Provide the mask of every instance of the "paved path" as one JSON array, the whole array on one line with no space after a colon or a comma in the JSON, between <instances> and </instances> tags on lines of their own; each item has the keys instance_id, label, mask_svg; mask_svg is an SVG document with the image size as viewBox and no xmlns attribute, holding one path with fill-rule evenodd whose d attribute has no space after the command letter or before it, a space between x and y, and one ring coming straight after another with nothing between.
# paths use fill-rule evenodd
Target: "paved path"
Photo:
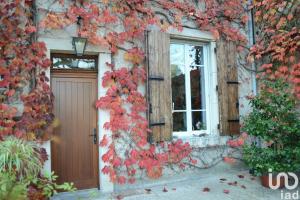
<instances>
[{"instance_id":1,"label":"paved path","mask_svg":"<svg viewBox=\"0 0 300 200\"><path fill-rule=\"evenodd\" d=\"M281 200L281 190L274 191L261 186L259 180L250 176L246 170L239 166L231 166L223 163L213 168L205 170L195 170L191 172L187 172L182 175L176 175L163 178L160 180L155 182L151 181L142 181L131 187L131 189L118 188L119 191L111 194L104 194L96 190L90 190L78 191L74 193L68 193L60 194L51 199L56 200L102 200L113 199L136 200ZM299 197L295 199L300 199L300 188L298 188ZM284 193L289 191L283 190ZM298 192L296 190L291 192Z\"/></svg>"}]
</instances>

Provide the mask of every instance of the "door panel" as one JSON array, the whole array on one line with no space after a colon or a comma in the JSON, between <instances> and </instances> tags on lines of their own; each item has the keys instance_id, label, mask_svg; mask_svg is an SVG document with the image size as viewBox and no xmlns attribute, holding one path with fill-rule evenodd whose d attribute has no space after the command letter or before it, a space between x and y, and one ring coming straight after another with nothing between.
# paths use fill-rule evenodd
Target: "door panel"
<instances>
[{"instance_id":1,"label":"door panel","mask_svg":"<svg viewBox=\"0 0 300 200\"><path fill-rule=\"evenodd\" d=\"M95 132L94 130L97 126L97 111L95 107L95 103L97 96L97 74L95 73L82 74L70 73L53 73L51 76L51 86L55 97L54 108L54 112L60 123L54 134L53 140L51 142L52 166L52 170L59 176L58 181L60 183L68 181L69 182L73 182L78 189L85 189L98 187L98 145L94 143L94 139L91 135Z\"/></svg>"}]
</instances>

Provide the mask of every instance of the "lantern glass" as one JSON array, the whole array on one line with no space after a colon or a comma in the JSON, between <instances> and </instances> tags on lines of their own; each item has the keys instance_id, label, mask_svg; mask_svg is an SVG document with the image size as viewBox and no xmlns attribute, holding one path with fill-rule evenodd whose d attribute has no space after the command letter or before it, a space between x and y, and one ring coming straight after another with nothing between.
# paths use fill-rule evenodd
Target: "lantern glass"
<instances>
[{"instance_id":1,"label":"lantern glass","mask_svg":"<svg viewBox=\"0 0 300 200\"><path fill-rule=\"evenodd\" d=\"M74 37L73 38L72 43L75 50L75 52L77 56L82 56L84 53L86 47L87 39L88 38Z\"/></svg>"}]
</instances>

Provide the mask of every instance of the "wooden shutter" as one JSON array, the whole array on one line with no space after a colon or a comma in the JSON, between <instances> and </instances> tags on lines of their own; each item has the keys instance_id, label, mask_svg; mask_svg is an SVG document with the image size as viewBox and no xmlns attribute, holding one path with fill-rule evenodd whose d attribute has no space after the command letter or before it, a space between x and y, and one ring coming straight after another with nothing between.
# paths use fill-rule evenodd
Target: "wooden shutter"
<instances>
[{"instance_id":1,"label":"wooden shutter","mask_svg":"<svg viewBox=\"0 0 300 200\"><path fill-rule=\"evenodd\" d=\"M170 39L169 34L157 31L151 31L147 33L147 38L148 70L147 76L148 78L147 86L148 100L148 113L149 125L152 131L149 138L149 142L155 142L166 141L171 140L172 136L172 116L171 97L172 99L171 90L171 77L169 49L170 49Z\"/></svg>"},{"instance_id":2,"label":"wooden shutter","mask_svg":"<svg viewBox=\"0 0 300 200\"><path fill-rule=\"evenodd\" d=\"M231 42L226 41L221 39L217 43L216 51L217 57L218 81L218 87L217 87L219 99L220 132L221 135L235 135L240 133L239 114L239 104L238 85L239 87L238 78L238 74L236 60L236 46Z\"/></svg>"}]
</instances>

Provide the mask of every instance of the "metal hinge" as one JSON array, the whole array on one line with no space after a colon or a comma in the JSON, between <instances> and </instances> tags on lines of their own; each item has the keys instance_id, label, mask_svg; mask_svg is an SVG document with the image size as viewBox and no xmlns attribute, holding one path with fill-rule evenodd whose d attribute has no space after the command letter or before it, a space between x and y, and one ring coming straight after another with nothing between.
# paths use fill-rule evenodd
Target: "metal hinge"
<instances>
[{"instance_id":1,"label":"metal hinge","mask_svg":"<svg viewBox=\"0 0 300 200\"><path fill-rule=\"evenodd\" d=\"M218 85L216 85L216 91L220 90L219 89Z\"/></svg>"},{"instance_id":2,"label":"metal hinge","mask_svg":"<svg viewBox=\"0 0 300 200\"><path fill-rule=\"evenodd\" d=\"M239 82L237 81L227 81L227 84L239 84Z\"/></svg>"},{"instance_id":3,"label":"metal hinge","mask_svg":"<svg viewBox=\"0 0 300 200\"><path fill-rule=\"evenodd\" d=\"M154 123L152 123L148 124L152 127L155 126L164 126L165 124L165 122L158 122Z\"/></svg>"},{"instance_id":4,"label":"metal hinge","mask_svg":"<svg viewBox=\"0 0 300 200\"><path fill-rule=\"evenodd\" d=\"M149 103L149 113L152 113L152 105L153 104Z\"/></svg>"},{"instance_id":5,"label":"metal hinge","mask_svg":"<svg viewBox=\"0 0 300 200\"><path fill-rule=\"evenodd\" d=\"M217 129L220 130L220 124L217 124Z\"/></svg>"},{"instance_id":6,"label":"metal hinge","mask_svg":"<svg viewBox=\"0 0 300 200\"><path fill-rule=\"evenodd\" d=\"M237 123L241 121L238 119L230 119L226 121L230 122Z\"/></svg>"},{"instance_id":7,"label":"metal hinge","mask_svg":"<svg viewBox=\"0 0 300 200\"><path fill-rule=\"evenodd\" d=\"M214 51L216 54L217 52L217 48L215 46Z\"/></svg>"},{"instance_id":8,"label":"metal hinge","mask_svg":"<svg viewBox=\"0 0 300 200\"><path fill-rule=\"evenodd\" d=\"M148 79L150 80L163 81L164 81L164 77L158 76L149 76Z\"/></svg>"}]
</instances>

